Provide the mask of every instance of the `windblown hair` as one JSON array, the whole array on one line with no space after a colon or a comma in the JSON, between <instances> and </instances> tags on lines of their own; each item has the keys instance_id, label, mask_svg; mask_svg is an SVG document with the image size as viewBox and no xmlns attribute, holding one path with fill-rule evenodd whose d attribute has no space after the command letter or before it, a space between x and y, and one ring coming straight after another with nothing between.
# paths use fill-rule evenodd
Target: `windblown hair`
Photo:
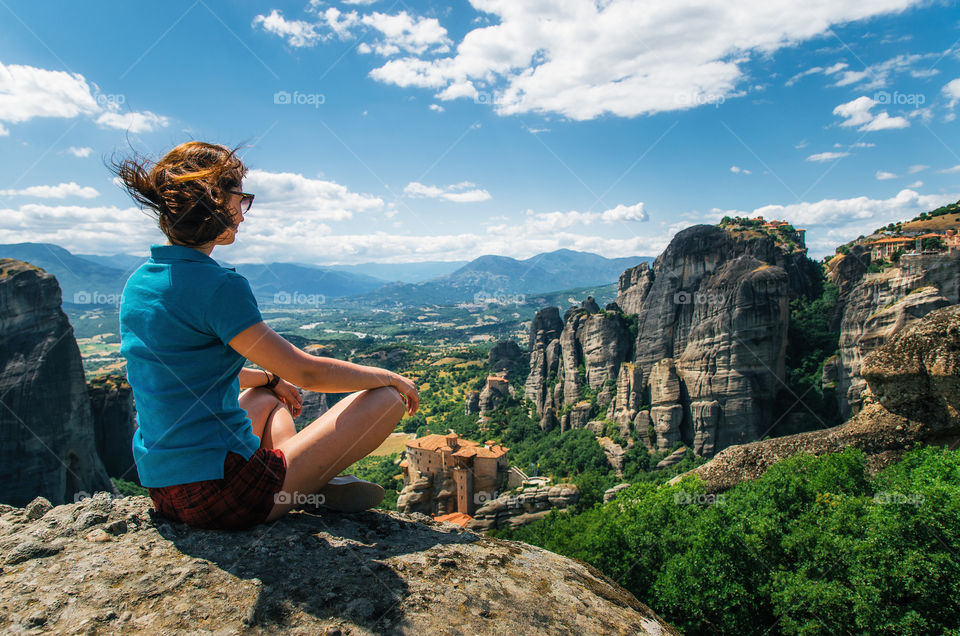
<instances>
[{"instance_id":1,"label":"windblown hair","mask_svg":"<svg viewBox=\"0 0 960 636\"><path fill-rule=\"evenodd\" d=\"M237 227L228 206L231 190L238 190L248 169L236 155L238 148L232 150L220 145L196 141L190 141L177 146L155 163L138 155L120 160L112 159L109 167L119 178L132 198L155 218L161 231L175 244L196 247L209 244L227 229Z\"/></svg>"}]
</instances>

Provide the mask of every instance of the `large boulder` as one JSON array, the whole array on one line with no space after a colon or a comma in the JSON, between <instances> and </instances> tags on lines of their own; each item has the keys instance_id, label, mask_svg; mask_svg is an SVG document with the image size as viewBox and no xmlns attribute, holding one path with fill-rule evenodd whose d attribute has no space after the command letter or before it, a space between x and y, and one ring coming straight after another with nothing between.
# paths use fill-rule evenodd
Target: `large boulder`
<instances>
[{"instance_id":1,"label":"large boulder","mask_svg":"<svg viewBox=\"0 0 960 636\"><path fill-rule=\"evenodd\" d=\"M524 543L494 539L428 517L375 510L354 514L292 512L275 522L240 532L196 530L155 515L147 497L114 498L100 496L62 507L3 508L0 512L0 598L4 598L0 621L0 631L11 633L246 633L409 634L496 633L679 634L634 596L589 565Z\"/></svg>"},{"instance_id":2,"label":"large boulder","mask_svg":"<svg viewBox=\"0 0 960 636\"><path fill-rule=\"evenodd\" d=\"M0 259L0 455L0 502L23 506L40 495L55 504L72 501L79 496L101 490L112 491L113 487L97 451L95 430L80 352L70 323L61 308L61 291L55 277L30 264L10 259Z\"/></svg>"},{"instance_id":3,"label":"large boulder","mask_svg":"<svg viewBox=\"0 0 960 636\"><path fill-rule=\"evenodd\" d=\"M841 426L732 446L721 451L710 461L690 471L703 479L708 492L721 492L743 481L757 478L776 462L800 452L816 455L839 452L852 445L865 453L869 470L875 472L899 460L905 452L919 443L955 446L960 442L960 415L958 411L960 391L960 304L931 313L897 334L864 359L863 370L869 389L862 410Z\"/></svg>"}]
</instances>

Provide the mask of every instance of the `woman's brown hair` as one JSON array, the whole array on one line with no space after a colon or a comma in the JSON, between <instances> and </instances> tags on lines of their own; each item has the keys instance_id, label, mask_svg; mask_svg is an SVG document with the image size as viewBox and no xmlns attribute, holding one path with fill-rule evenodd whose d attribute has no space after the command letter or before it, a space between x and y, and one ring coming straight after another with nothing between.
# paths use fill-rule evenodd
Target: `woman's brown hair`
<instances>
[{"instance_id":1,"label":"woman's brown hair","mask_svg":"<svg viewBox=\"0 0 960 636\"><path fill-rule=\"evenodd\" d=\"M151 210L161 231L175 244L196 247L209 244L227 229L237 227L228 205L230 190L238 190L248 169L236 155L239 148L230 149L220 145L196 141L190 141L177 146L155 163L139 155L121 160L111 160L110 168L119 178L131 197L145 209Z\"/></svg>"}]
</instances>

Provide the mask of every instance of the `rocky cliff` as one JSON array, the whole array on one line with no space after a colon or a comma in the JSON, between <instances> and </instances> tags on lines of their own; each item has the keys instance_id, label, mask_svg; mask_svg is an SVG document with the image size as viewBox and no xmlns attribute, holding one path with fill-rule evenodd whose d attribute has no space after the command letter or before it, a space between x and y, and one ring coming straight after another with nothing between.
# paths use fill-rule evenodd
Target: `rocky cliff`
<instances>
[{"instance_id":1,"label":"rocky cliff","mask_svg":"<svg viewBox=\"0 0 960 636\"><path fill-rule=\"evenodd\" d=\"M96 449L94 427L80 353L70 323L61 308L61 293L55 277L32 265L10 259L0 259L0 455L0 501L22 506L39 495L57 503L72 501L77 493L113 489Z\"/></svg>"},{"instance_id":2,"label":"rocky cliff","mask_svg":"<svg viewBox=\"0 0 960 636\"><path fill-rule=\"evenodd\" d=\"M692 471L705 481L708 493L723 491L745 480L757 478L774 463L798 452L805 452L816 455L841 451L850 445L863 450L873 473L899 460L903 453L919 442L955 447L960 441L960 306L951 306L931 313L895 334L864 359L861 371L867 386L863 394L864 407L843 425L824 430L792 435L731 447Z\"/></svg>"},{"instance_id":3,"label":"rocky cliff","mask_svg":"<svg viewBox=\"0 0 960 636\"><path fill-rule=\"evenodd\" d=\"M682 442L692 447L697 455L710 456L727 446L757 440L771 430L776 392L784 380L790 298L810 290L817 275L802 246L789 245L767 233L701 225L679 232L651 267L645 263L624 272L619 281L617 301L601 311L591 300L566 312L561 325L557 308L543 309L532 322L530 337L530 370L524 394L533 401L544 430L559 422L562 429L576 428L600 411L617 423L624 438L634 431L656 450L665 451ZM651 427L655 438L646 437Z\"/></svg>"},{"instance_id":4,"label":"rocky cliff","mask_svg":"<svg viewBox=\"0 0 960 636\"><path fill-rule=\"evenodd\" d=\"M96 448L99 455L109 476L140 484L132 452L132 441L136 428L136 416L133 399L132 390L125 377L114 375L105 375L90 380L87 385L94 427Z\"/></svg>"},{"instance_id":5,"label":"rocky cliff","mask_svg":"<svg viewBox=\"0 0 960 636\"><path fill-rule=\"evenodd\" d=\"M960 303L960 252L941 254L903 255L899 266L877 273L860 272L861 267L845 266L850 262L861 264L863 258L852 254L831 263L831 275L841 287L842 312L841 317L840 354L835 370L840 412L845 417L858 412L862 403L862 395L866 385L860 370L863 359L896 333L932 311L950 305Z\"/></svg>"},{"instance_id":6,"label":"rocky cliff","mask_svg":"<svg viewBox=\"0 0 960 636\"><path fill-rule=\"evenodd\" d=\"M353 515L293 512L278 521L241 532L199 531L154 515L147 497L111 498L104 493L75 504L54 507L39 499L25 509L0 506L0 631L38 633L145 633L508 634L679 634L623 588L586 564L527 544L484 537L449 523L437 523L421 515L369 511Z\"/></svg>"},{"instance_id":7,"label":"rocky cliff","mask_svg":"<svg viewBox=\"0 0 960 636\"><path fill-rule=\"evenodd\" d=\"M468 521L466 526L468 529L481 531L493 528L518 527L547 516L554 509L564 512L571 506L579 501L580 493L578 486L574 484L557 484L552 486L529 486L517 494L503 495L482 504L475 512L472 520Z\"/></svg>"}]
</instances>

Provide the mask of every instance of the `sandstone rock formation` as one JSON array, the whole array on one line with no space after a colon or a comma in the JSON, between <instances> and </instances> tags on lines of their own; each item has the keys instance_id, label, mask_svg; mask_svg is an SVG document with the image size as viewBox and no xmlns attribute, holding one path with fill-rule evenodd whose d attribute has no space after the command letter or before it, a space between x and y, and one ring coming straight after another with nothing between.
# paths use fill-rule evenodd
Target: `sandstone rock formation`
<instances>
[{"instance_id":1,"label":"sandstone rock formation","mask_svg":"<svg viewBox=\"0 0 960 636\"><path fill-rule=\"evenodd\" d=\"M109 476L140 484L132 450L132 441L136 428L136 415L134 407L132 390L125 377L111 374L91 379L87 385L94 427L96 448L99 455Z\"/></svg>"},{"instance_id":2,"label":"sandstone rock formation","mask_svg":"<svg viewBox=\"0 0 960 636\"><path fill-rule=\"evenodd\" d=\"M509 374L516 368L520 368L527 364L526 356L517 343L513 340L502 340L493 346L488 354L488 365L493 373L505 372Z\"/></svg>"},{"instance_id":3,"label":"sandstone rock formation","mask_svg":"<svg viewBox=\"0 0 960 636\"><path fill-rule=\"evenodd\" d=\"M510 384L505 374L501 374L488 376L483 389L479 394L478 399L478 411L482 416L492 411L504 401L504 400L515 392L513 388Z\"/></svg>"},{"instance_id":4,"label":"sandstone rock formation","mask_svg":"<svg viewBox=\"0 0 960 636\"><path fill-rule=\"evenodd\" d=\"M466 528L477 531L506 527L519 527L548 515L554 509L565 511L580 499L580 489L574 484L557 484L552 486L531 486L524 489L518 494L503 495L484 503L475 512L473 519L467 523Z\"/></svg>"},{"instance_id":5,"label":"sandstone rock formation","mask_svg":"<svg viewBox=\"0 0 960 636\"><path fill-rule=\"evenodd\" d=\"M604 491L603 500L605 503L610 501L614 499L620 492L630 487L631 484L627 483L620 483Z\"/></svg>"},{"instance_id":6,"label":"sandstone rock formation","mask_svg":"<svg viewBox=\"0 0 960 636\"><path fill-rule=\"evenodd\" d=\"M695 226L678 233L652 266L644 264L626 271L620 278L617 302L600 312L594 302L566 311L560 336L556 337L555 310L541 310L530 331L531 357L525 395L533 401L543 429L553 421L546 409L559 413L561 430L576 428L584 421L582 402L586 397L619 426L622 436L636 430L648 445L647 429L653 425L655 449L666 452L682 441L699 455L710 456L726 446L752 441L768 433L774 420L775 396L784 379L790 298L811 290L817 265L806 257L806 251L757 231L740 232L712 226Z\"/></svg>"},{"instance_id":7,"label":"sandstone rock formation","mask_svg":"<svg viewBox=\"0 0 960 636\"><path fill-rule=\"evenodd\" d=\"M859 411L866 384L861 376L860 367L864 357L906 326L936 309L949 305L960 303L960 252L943 254L923 255L903 255L899 266L880 273L862 274L853 284L838 275L835 277L851 289L843 299L840 342L840 361L837 373L838 398L841 414L846 417ZM839 263L850 261L849 255Z\"/></svg>"},{"instance_id":8,"label":"sandstone rock formation","mask_svg":"<svg viewBox=\"0 0 960 636\"><path fill-rule=\"evenodd\" d=\"M15 505L24 505L39 495L57 504L73 500L78 493L113 489L96 449L94 427L80 353L70 323L61 308L61 293L55 277L32 265L10 259L0 259L0 455L0 501Z\"/></svg>"},{"instance_id":9,"label":"sandstone rock formation","mask_svg":"<svg viewBox=\"0 0 960 636\"><path fill-rule=\"evenodd\" d=\"M527 544L484 537L449 523L438 523L419 515L372 511L350 515L293 512L274 523L241 532L200 531L155 515L146 497L111 499L104 495L52 509L40 500L27 509L0 507L0 599L0 631L38 633L168 633L487 634L679 634L631 594L588 565Z\"/></svg>"},{"instance_id":10,"label":"sandstone rock formation","mask_svg":"<svg viewBox=\"0 0 960 636\"><path fill-rule=\"evenodd\" d=\"M775 438L726 448L710 461L690 471L705 480L707 492L721 492L745 480L757 478L776 462L799 452L817 455L836 452L851 446L864 450L871 471L875 472L899 460L903 453L919 443L956 446L960 439L960 307L956 305L933 312L896 334L863 360L863 373L869 388L863 408L843 425L827 429Z\"/></svg>"}]
</instances>

